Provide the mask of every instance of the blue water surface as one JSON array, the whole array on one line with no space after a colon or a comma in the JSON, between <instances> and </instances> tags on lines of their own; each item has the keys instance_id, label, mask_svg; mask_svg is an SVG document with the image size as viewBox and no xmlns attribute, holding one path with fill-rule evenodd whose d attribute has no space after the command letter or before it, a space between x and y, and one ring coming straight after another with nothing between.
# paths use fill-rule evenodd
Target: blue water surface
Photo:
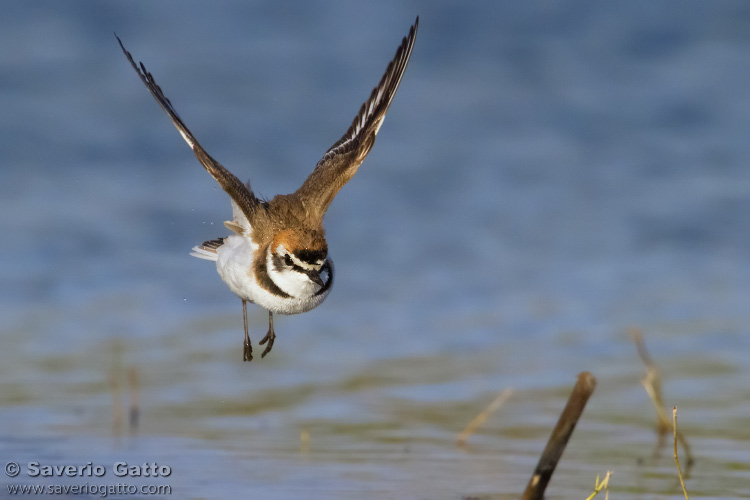
<instances>
[{"instance_id":1,"label":"blue water surface","mask_svg":"<svg viewBox=\"0 0 750 500\"><path fill-rule=\"evenodd\" d=\"M665 405L676 406L697 461L687 487L708 498L750 495L747 417L750 307L750 4L743 2L385 2L368 5L340 1L266 4L251 2L7 2L0 17L0 235L0 459L62 464L127 460L169 463L176 497L366 498L501 498L522 491L579 371L591 370L600 382L549 490L552 495L588 497L596 475L615 469L611 487L618 497L680 495L669 448L654 460L655 413L639 382L645 371L627 332L640 327L664 377ZM227 234L222 222L232 217L228 198L202 168L124 59L113 33L147 66L205 149L263 196L295 190L328 147L343 134L418 14L421 26L411 62L373 150L353 180L340 192L326 216L327 239L337 272L335 288L323 306L303 315L276 319L277 343L269 357L241 363L242 323L240 304L210 265L187 255L192 245ZM454 447L455 434L505 386L516 392L463 451ZM251 307L249 319L255 343L265 332L266 312ZM138 431L127 431L128 406L139 408Z\"/></svg>"}]
</instances>

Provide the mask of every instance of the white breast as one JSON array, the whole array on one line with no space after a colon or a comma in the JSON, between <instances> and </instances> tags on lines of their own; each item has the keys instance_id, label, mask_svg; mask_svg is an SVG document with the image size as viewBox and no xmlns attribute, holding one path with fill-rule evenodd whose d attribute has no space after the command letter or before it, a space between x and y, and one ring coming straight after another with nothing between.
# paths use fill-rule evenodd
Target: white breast
<instances>
[{"instance_id":1,"label":"white breast","mask_svg":"<svg viewBox=\"0 0 750 500\"><path fill-rule=\"evenodd\" d=\"M257 246L248 238L238 235L233 235L226 238L222 246L217 249L217 259L216 264L218 273L232 291L241 298L245 300L253 301L252 293L254 278L251 271Z\"/></svg>"},{"instance_id":2,"label":"white breast","mask_svg":"<svg viewBox=\"0 0 750 500\"><path fill-rule=\"evenodd\" d=\"M282 314L296 314L308 311L318 306L327 296L330 288L317 295L318 287L307 280L301 280L302 276L295 272L275 273L274 277L276 284L291 297L284 297L277 295L262 287L256 280L254 269L254 259L258 248L250 239L239 235L232 235L225 239L223 245L217 249L217 259L216 263L218 273L232 291L242 299L255 303L272 312ZM326 278L331 279L331 275Z\"/></svg>"}]
</instances>

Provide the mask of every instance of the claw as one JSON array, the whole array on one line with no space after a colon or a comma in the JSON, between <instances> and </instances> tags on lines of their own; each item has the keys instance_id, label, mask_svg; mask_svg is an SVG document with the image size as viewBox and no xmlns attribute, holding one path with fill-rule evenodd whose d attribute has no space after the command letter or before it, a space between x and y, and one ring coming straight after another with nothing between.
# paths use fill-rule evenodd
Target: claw
<instances>
[{"instance_id":1,"label":"claw","mask_svg":"<svg viewBox=\"0 0 750 500\"><path fill-rule=\"evenodd\" d=\"M273 313L269 311L269 327L268 331L263 339L258 343L261 345L268 343L266 347L261 356L263 358L271 351L276 337L275 332L273 326Z\"/></svg>"}]
</instances>

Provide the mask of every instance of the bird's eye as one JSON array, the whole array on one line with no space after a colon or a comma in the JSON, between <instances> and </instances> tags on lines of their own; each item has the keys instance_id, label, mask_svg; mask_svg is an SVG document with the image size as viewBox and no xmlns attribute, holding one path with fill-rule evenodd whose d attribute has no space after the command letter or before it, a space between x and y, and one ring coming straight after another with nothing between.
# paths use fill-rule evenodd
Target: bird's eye
<instances>
[{"instance_id":1,"label":"bird's eye","mask_svg":"<svg viewBox=\"0 0 750 500\"><path fill-rule=\"evenodd\" d=\"M289 254L285 254L284 259L285 264L290 267L294 264L293 263L291 256Z\"/></svg>"}]
</instances>

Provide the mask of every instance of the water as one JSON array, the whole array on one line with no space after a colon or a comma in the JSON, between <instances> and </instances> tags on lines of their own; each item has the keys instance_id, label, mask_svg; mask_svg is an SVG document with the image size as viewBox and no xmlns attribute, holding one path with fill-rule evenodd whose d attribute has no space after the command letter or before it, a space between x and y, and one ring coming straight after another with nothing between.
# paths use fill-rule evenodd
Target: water
<instances>
[{"instance_id":1,"label":"water","mask_svg":"<svg viewBox=\"0 0 750 500\"><path fill-rule=\"evenodd\" d=\"M613 498L674 497L681 495L669 446L655 459L655 413L639 381L645 372L626 333L633 326L643 328L650 351L663 372L666 405L680 407L680 424L697 458L686 487L695 496L722 498L750 495L748 376L750 269L750 177L749 6L742 2L588 3L489 3L380 2L376 7L341 3L265 6L233 2L10 3L0 19L2 136L0 291L0 455L4 462L66 464L161 463L172 468L169 478L129 478L134 485L170 484L176 498L408 498L515 497L522 491L573 384L581 370L590 370L600 381L547 492L552 496L586 498L597 475L613 469ZM112 32L148 67L205 148L264 196L295 190L327 147L342 135L418 13L421 27L412 61L371 156L331 206L326 220L328 243L338 271L336 286L323 306L304 315L278 318L274 353L250 364L241 363L241 306L208 264L187 256L192 245L226 234L229 200L200 166L123 58ZM456 434L505 387L515 388L511 399L460 450ZM249 320L256 343L265 330L265 312L251 308ZM135 399L140 410L137 432L127 431L127 408ZM85 482L26 477L27 485Z\"/></svg>"}]
</instances>

